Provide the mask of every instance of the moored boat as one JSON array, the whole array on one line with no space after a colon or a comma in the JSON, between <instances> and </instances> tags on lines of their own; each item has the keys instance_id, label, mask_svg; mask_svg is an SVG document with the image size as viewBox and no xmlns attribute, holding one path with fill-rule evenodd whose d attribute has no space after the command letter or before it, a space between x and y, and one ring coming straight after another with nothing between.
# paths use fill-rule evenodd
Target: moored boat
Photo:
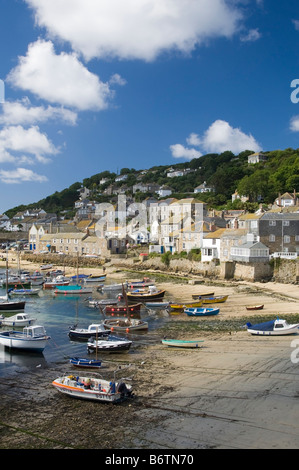
<instances>
[{"instance_id":1,"label":"moored boat","mask_svg":"<svg viewBox=\"0 0 299 470\"><path fill-rule=\"evenodd\" d=\"M169 301L163 302L155 301L157 302L145 302L145 306L150 309L161 309L169 307L170 303Z\"/></svg>"},{"instance_id":2,"label":"moored boat","mask_svg":"<svg viewBox=\"0 0 299 470\"><path fill-rule=\"evenodd\" d=\"M133 292L128 292L127 294L127 298L129 302L136 302L134 301L141 302L152 301L156 300L160 300L165 297L164 296L166 291L164 290L159 290L154 286L149 286L148 290L144 292L145 291L138 292L137 290Z\"/></svg>"},{"instance_id":3,"label":"moored boat","mask_svg":"<svg viewBox=\"0 0 299 470\"><path fill-rule=\"evenodd\" d=\"M129 350L132 344L132 341L125 338L116 337L116 336L109 335L107 338L99 339L93 339L92 341L88 341L87 348L88 352L99 351L103 353L105 352L109 353L130 351Z\"/></svg>"},{"instance_id":4,"label":"moored boat","mask_svg":"<svg viewBox=\"0 0 299 470\"><path fill-rule=\"evenodd\" d=\"M260 310L264 308L264 306L262 303L261 305L247 306L246 307L247 310Z\"/></svg>"},{"instance_id":5,"label":"moored boat","mask_svg":"<svg viewBox=\"0 0 299 470\"><path fill-rule=\"evenodd\" d=\"M123 314L124 315L128 315L132 317L137 314L139 317L142 304L143 303L138 303L133 305L129 305L128 307L121 305L122 306L116 305L106 305L105 308L105 314L110 314L111 316L115 316Z\"/></svg>"},{"instance_id":6,"label":"moored boat","mask_svg":"<svg viewBox=\"0 0 299 470\"><path fill-rule=\"evenodd\" d=\"M226 302L228 295L221 295L223 296L218 296L204 297L202 298L202 302L203 304L220 303Z\"/></svg>"},{"instance_id":7,"label":"moored boat","mask_svg":"<svg viewBox=\"0 0 299 470\"><path fill-rule=\"evenodd\" d=\"M117 403L132 395L132 386L127 384L123 379L117 382L113 380L108 381L101 378L97 378L90 376L81 377L72 375L59 377L52 382L52 384L58 391L75 398L85 399L100 402Z\"/></svg>"},{"instance_id":8,"label":"moored boat","mask_svg":"<svg viewBox=\"0 0 299 470\"><path fill-rule=\"evenodd\" d=\"M77 357L74 357L70 358L70 364L71 364L76 367L83 368L93 369L94 368L101 368L102 366L102 361L97 359L81 358Z\"/></svg>"},{"instance_id":9,"label":"moored boat","mask_svg":"<svg viewBox=\"0 0 299 470\"><path fill-rule=\"evenodd\" d=\"M113 331L118 332L123 332L130 333L136 331L148 330L148 323L142 320L138 319L116 319L112 318L114 319L105 319L103 322L104 327L111 330L113 333Z\"/></svg>"},{"instance_id":10,"label":"moored boat","mask_svg":"<svg viewBox=\"0 0 299 470\"><path fill-rule=\"evenodd\" d=\"M111 331L103 326L103 322L99 324L92 324L87 327L89 328L79 328L75 325L71 327L68 334L71 339L87 340L92 337L103 336L108 336Z\"/></svg>"},{"instance_id":11,"label":"moored boat","mask_svg":"<svg viewBox=\"0 0 299 470\"><path fill-rule=\"evenodd\" d=\"M187 340L169 339L163 339L162 342L163 345L166 345L171 347L188 348L198 348L202 347L203 340Z\"/></svg>"},{"instance_id":12,"label":"moored boat","mask_svg":"<svg viewBox=\"0 0 299 470\"><path fill-rule=\"evenodd\" d=\"M43 288L46 289L54 289L55 287L62 286L68 286L70 283L70 279L66 278L62 275L59 275L56 277L45 280L45 281L43 284Z\"/></svg>"},{"instance_id":13,"label":"moored boat","mask_svg":"<svg viewBox=\"0 0 299 470\"><path fill-rule=\"evenodd\" d=\"M9 291L9 295L23 295L21 296L28 295L38 295L40 291L40 289L38 288L32 288L24 289L26 288L23 288L19 289L13 289Z\"/></svg>"},{"instance_id":14,"label":"moored boat","mask_svg":"<svg viewBox=\"0 0 299 470\"><path fill-rule=\"evenodd\" d=\"M214 296L214 292L210 292L208 293L192 294L192 298L195 299L200 299L204 297L212 297Z\"/></svg>"},{"instance_id":15,"label":"moored boat","mask_svg":"<svg viewBox=\"0 0 299 470\"><path fill-rule=\"evenodd\" d=\"M246 324L248 332L253 335L270 336L279 336L299 333L299 324L288 324L287 320L281 319L273 320L253 325L249 322Z\"/></svg>"},{"instance_id":16,"label":"moored boat","mask_svg":"<svg viewBox=\"0 0 299 470\"><path fill-rule=\"evenodd\" d=\"M8 317L6 317L2 315L0 317L0 325L3 326L25 327L33 324L37 320L34 318L30 317L28 313L16 313L18 314Z\"/></svg>"},{"instance_id":17,"label":"moored boat","mask_svg":"<svg viewBox=\"0 0 299 470\"><path fill-rule=\"evenodd\" d=\"M2 331L0 334L0 345L13 349L26 350L24 351L42 352L51 336L46 336L46 332L43 326L37 325L29 326L24 328L22 332L16 331Z\"/></svg>"},{"instance_id":18,"label":"moored boat","mask_svg":"<svg viewBox=\"0 0 299 470\"><path fill-rule=\"evenodd\" d=\"M184 312L189 316L205 316L216 315L219 313L220 309L218 308L206 308L202 307L204 308L190 308L184 309Z\"/></svg>"},{"instance_id":19,"label":"moored boat","mask_svg":"<svg viewBox=\"0 0 299 470\"><path fill-rule=\"evenodd\" d=\"M3 296L0 300L0 311L4 311L15 312L24 311L25 307L25 301L12 300L7 297L9 296Z\"/></svg>"},{"instance_id":20,"label":"moored boat","mask_svg":"<svg viewBox=\"0 0 299 470\"><path fill-rule=\"evenodd\" d=\"M200 299L199 301L187 302L182 304L174 303L170 303L169 306L171 309L176 310L183 310L186 308L195 308L200 307L202 306L202 302Z\"/></svg>"},{"instance_id":21,"label":"moored boat","mask_svg":"<svg viewBox=\"0 0 299 470\"><path fill-rule=\"evenodd\" d=\"M92 286L91 288L83 287L80 285L69 285L65 286L57 286L57 287L53 292L56 294L60 294L71 295L75 294L78 295L83 294L87 294L92 293Z\"/></svg>"}]
</instances>

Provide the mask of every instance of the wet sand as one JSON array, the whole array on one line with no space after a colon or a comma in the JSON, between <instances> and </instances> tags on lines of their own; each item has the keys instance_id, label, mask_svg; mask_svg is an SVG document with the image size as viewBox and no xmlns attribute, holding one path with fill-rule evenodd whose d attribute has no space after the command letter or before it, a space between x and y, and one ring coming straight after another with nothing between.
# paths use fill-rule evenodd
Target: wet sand
<instances>
[{"instance_id":1,"label":"wet sand","mask_svg":"<svg viewBox=\"0 0 299 470\"><path fill-rule=\"evenodd\" d=\"M182 314L171 316L168 326L172 337L196 338L205 340L201 349L180 350L163 346L160 341L167 330L159 331L147 346L138 348L127 355L119 355L115 360L132 362L132 374L136 397L120 405L106 405L80 401L63 396L53 389L50 382L65 368L64 364L31 371L27 377L19 376L0 379L0 448L24 448L143 449L267 449L285 449L298 448L299 436L299 426L297 416L299 381L299 364L291 360L291 355L299 345L299 335L276 337L257 337L249 335L246 330L232 328L226 331L194 329L195 323L200 327L205 318L190 318ZM217 321L240 320L241 324L258 315L289 316L299 314L299 286L273 283L222 282L194 285L177 282L159 282L159 286L166 289L168 296L190 302L192 294L214 290L216 295L229 294L228 301L221 305ZM244 306L263 303L263 311L248 312ZM105 273L116 279L124 275L109 267ZM142 277L135 273L134 278Z\"/></svg>"}]
</instances>

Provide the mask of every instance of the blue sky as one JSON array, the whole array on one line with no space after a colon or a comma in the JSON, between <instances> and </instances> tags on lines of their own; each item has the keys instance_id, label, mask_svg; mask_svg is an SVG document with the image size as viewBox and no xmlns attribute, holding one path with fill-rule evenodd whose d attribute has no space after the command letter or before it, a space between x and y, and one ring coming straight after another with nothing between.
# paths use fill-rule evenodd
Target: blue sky
<instances>
[{"instance_id":1,"label":"blue sky","mask_svg":"<svg viewBox=\"0 0 299 470\"><path fill-rule=\"evenodd\" d=\"M207 153L230 150L237 154L243 150L264 151L298 147L299 125L299 82L291 89L291 82L299 78L299 11L298 0L129 0L6 0L0 0L0 79L4 82L5 95L0 106L0 213L17 205L33 203L76 182L105 170L117 172L124 167L139 169L184 162ZM291 101L291 92L296 100Z\"/></svg>"}]
</instances>

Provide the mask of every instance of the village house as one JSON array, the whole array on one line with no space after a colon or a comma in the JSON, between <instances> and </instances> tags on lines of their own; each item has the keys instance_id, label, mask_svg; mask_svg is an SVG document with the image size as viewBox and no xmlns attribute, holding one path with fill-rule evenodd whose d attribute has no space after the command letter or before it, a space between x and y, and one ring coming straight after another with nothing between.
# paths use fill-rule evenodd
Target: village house
<instances>
[{"instance_id":1,"label":"village house","mask_svg":"<svg viewBox=\"0 0 299 470\"><path fill-rule=\"evenodd\" d=\"M259 234L261 242L268 246L271 254L276 253L299 253L299 212L282 212L268 211L259 219Z\"/></svg>"},{"instance_id":2,"label":"village house","mask_svg":"<svg viewBox=\"0 0 299 470\"><path fill-rule=\"evenodd\" d=\"M256 235L249 232L246 236L246 241L236 248L235 246L231 248L231 260L233 261L250 263L269 262L269 248L259 241L259 237Z\"/></svg>"},{"instance_id":3,"label":"village house","mask_svg":"<svg viewBox=\"0 0 299 470\"><path fill-rule=\"evenodd\" d=\"M254 164L262 162L265 162L267 160L267 156L265 155L261 152L257 152L248 156L248 163L250 164Z\"/></svg>"},{"instance_id":4,"label":"village house","mask_svg":"<svg viewBox=\"0 0 299 470\"><path fill-rule=\"evenodd\" d=\"M215 192L215 187L211 185L206 185L208 184L204 181L201 185L198 186L194 189L194 193L200 193Z\"/></svg>"},{"instance_id":5,"label":"village house","mask_svg":"<svg viewBox=\"0 0 299 470\"><path fill-rule=\"evenodd\" d=\"M282 195L279 194L279 195L275 201L275 205L279 207L291 207L299 205L299 200L296 194L296 191L294 190L293 194L291 194L287 192Z\"/></svg>"}]
</instances>

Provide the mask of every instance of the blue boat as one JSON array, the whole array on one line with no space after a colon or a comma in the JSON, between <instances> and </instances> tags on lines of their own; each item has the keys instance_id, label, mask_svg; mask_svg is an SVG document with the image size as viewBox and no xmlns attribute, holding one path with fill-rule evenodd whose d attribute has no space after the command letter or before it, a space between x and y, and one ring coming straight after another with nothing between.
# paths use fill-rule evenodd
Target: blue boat
<instances>
[{"instance_id":1,"label":"blue boat","mask_svg":"<svg viewBox=\"0 0 299 470\"><path fill-rule=\"evenodd\" d=\"M219 313L220 309L218 308L209 308L199 307L197 308L188 308L184 309L184 312L189 316L205 316L216 315Z\"/></svg>"},{"instance_id":2,"label":"blue boat","mask_svg":"<svg viewBox=\"0 0 299 470\"><path fill-rule=\"evenodd\" d=\"M92 368L100 368L102 364L102 361L97 359L91 359L75 357L71 357L73 358L70 358L70 363L75 366L77 367Z\"/></svg>"}]
</instances>

